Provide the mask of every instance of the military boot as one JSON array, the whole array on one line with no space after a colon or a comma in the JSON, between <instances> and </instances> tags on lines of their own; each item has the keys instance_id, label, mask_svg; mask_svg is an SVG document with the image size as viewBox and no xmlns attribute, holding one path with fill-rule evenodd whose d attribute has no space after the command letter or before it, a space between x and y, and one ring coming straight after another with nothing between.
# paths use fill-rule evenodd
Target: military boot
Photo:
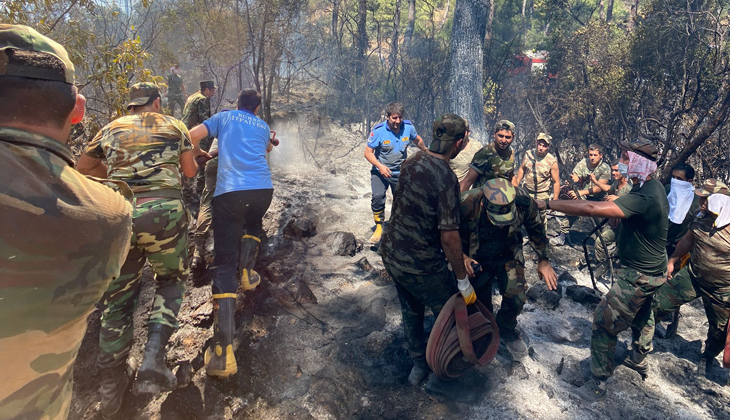
<instances>
[{"instance_id":1,"label":"military boot","mask_svg":"<svg viewBox=\"0 0 730 420\"><path fill-rule=\"evenodd\" d=\"M109 420L116 419L121 413L126 395L129 388L130 378L127 372L127 366L126 361L122 360L117 366L106 368L100 368L99 370L101 377L100 385L101 401L101 412L104 419Z\"/></svg>"},{"instance_id":2,"label":"military boot","mask_svg":"<svg viewBox=\"0 0 730 420\"><path fill-rule=\"evenodd\" d=\"M375 230L373 234L369 240L372 245L377 244L380 242L383 232L384 211L380 211L378 212L374 212Z\"/></svg>"},{"instance_id":3,"label":"military boot","mask_svg":"<svg viewBox=\"0 0 730 420\"><path fill-rule=\"evenodd\" d=\"M191 262L191 269L196 270L200 270L205 268L205 251L206 239L205 234L201 236L195 236L194 241L194 253Z\"/></svg>"},{"instance_id":4,"label":"military boot","mask_svg":"<svg viewBox=\"0 0 730 420\"><path fill-rule=\"evenodd\" d=\"M204 358L207 375L222 378L227 378L231 375L237 373L237 366L232 346L233 338L235 330L235 320L234 320L236 301L236 295L231 293L225 294L214 294L214 334L213 341L210 347L206 350Z\"/></svg>"},{"instance_id":5,"label":"military boot","mask_svg":"<svg viewBox=\"0 0 730 420\"><path fill-rule=\"evenodd\" d=\"M574 391L575 394L585 401L592 403L595 402L600 401L606 398L607 390L606 382L593 377L585 382L584 385Z\"/></svg>"},{"instance_id":6,"label":"military boot","mask_svg":"<svg viewBox=\"0 0 730 420\"><path fill-rule=\"evenodd\" d=\"M166 365L165 348L168 341L175 329L168 325L154 323L149 325L147 342L146 344L143 362L137 374L137 379L134 388L135 394L157 394L174 390L177 386L177 381L175 376Z\"/></svg>"},{"instance_id":7,"label":"military boot","mask_svg":"<svg viewBox=\"0 0 730 420\"><path fill-rule=\"evenodd\" d=\"M634 370L640 374L644 381L647 377L649 365L648 364L648 360L646 360L646 354L642 354L632 349L631 355L623 361L623 365L630 368Z\"/></svg>"},{"instance_id":8,"label":"military boot","mask_svg":"<svg viewBox=\"0 0 730 420\"><path fill-rule=\"evenodd\" d=\"M239 256L239 263L240 283L243 290L246 291L255 289L260 283L260 275L254 270L253 270L260 245L261 239L252 235L244 235L241 240Z\"/></svg>"}]
</instances>

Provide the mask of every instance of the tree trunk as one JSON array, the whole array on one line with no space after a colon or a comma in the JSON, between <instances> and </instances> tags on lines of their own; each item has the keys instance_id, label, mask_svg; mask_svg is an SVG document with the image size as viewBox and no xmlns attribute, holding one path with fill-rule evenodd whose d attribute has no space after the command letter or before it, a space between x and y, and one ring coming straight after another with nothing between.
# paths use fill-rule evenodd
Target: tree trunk
<instances>
[{"instance_id":1,"label":"tree trunk","mask_svg":"<svg viewBox=\"0 0 730 420\"><path fill-rule=\"evenodd\" d=\"M489 10L487 20L485 37L485 41L491 41L492 37L492 32L494 16L495 8L495 1L493 0L489 0Z\"/></svg>"},{"instance_id":2,"label":"tree trunk","mask_svg":"<svg viewBox=\"0 0 730 420\"><path fill-rule=\"evenodd\" d=\"M450 79L451 111L467 119L476 139L485 142L487 133L483 109L483 65L476 65L483 63L483 45L489 8L482 0L457 0L455 4L451 46L451 75Z\"/></svg>"},{"instance_id":3,"label":"tree trunk","mask_svg":"<svg viewBox=\"0 0 730 420\"><path fill-rule=\"evenodd\" d=\"M358 0L357 38L358 55L362 60L365 56L368 48L367 25L367 0Z\"/></svg>"},{"instance_id":4,"label":"tree trunk","mask_svg":"<svg viewBox=\"0 0 730 420\"><path fill-rule=\"evenodd\" d=\"M391 40L391 49L390 60L391 68L395 68L396 66L399 41L400 14L401 0L395 0L395 6L393 24L393 28Z\"/></svg>"},{"instance_id":5,"label":"tree trunk","mask_svg":"<svg viewBox=\"0 0 730 420\"><path fill-rule=\"evenodd\" d=\"M407 52L410 49L414 30L416 10L416 0L408 0L408 18L406 31L404 37L404 45Z\"/></svg>"},{"instance_id":6,"label":"tree trunk","mask_svg":"<svg viewBox=\"0 0 730 420\"><path fill-rule=\"evenodd\" d=\"M609 23L612 19L613 10L614 6L614 0L608 0L606 10L606 22Z\"/></svg>"},{"instance_id":7,"label":"tree trunk","mask_svg":"<svg viewBox=\"0 0 730 420\"><path fill-rule=\"evenodd\" d=\"M598 5L599 19L601 22L604 21L605 17L604 8L604 0L599 0Z\"/></svg>"},{"instance_id":8,"label":"tree trunk","mask_svg":"<svg viewBox=\"0 0 730 420\"><path fill-rule=\"evenodd\" d=\"M627 28L628 32L632 32L635 26L636 21L638 13L638 10L639 0L633 0L631 3L629 13L629 18L627 24Z\"/></svg>"},{"instance_id":9,"label":"tree trunk","mask_svg":"<svg viewBox=\"0 0 730 420\"><path fill-rule=\"evenodd\" d=\"M522 5L522 10L521 14L522 20L522 32L523 42L524 42L526 35L526 14L527 0L523 0ZM494 0L490 1L493 2L493 1Z\"/></svg>"},{"instance_id":10,"label":"tree trunk","mask_svg":"<svg viewBox=\"0 0 730 420\"><path fill-rule=\"evenodd\" d=\"M331 20L331 33L333 44L337 44L338 34L338 24L339 4L340 0L333 0L333 8Z\"/></svg>"}]
</instances>

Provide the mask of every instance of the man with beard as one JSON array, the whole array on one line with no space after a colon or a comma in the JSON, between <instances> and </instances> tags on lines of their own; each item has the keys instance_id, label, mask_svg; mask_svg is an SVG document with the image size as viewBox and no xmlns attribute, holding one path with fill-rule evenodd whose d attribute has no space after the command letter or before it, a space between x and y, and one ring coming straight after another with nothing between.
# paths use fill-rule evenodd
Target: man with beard
<instances>
[{"instance_id":1,"label":"man with beard","mask_svg":"<svg viewBox=\"0 0 730 420\"><path fill-rule=\"evenodd\" d=\"M459 183L460 187L460 193L466 191L470 188L482 188L488 180L498 177L504 178L511 182L514 175L514 155L511 145L516 132L515 125L511 122L507 120L500 120L495 124L494 133L494 141L475 154L466 177Z\"/></svg>"},{"instance_id":2,"label":"man with beard","mask_svg":"<svg viewBox=\"0 0 730 420\"><path fill-rule=\"evenodd\" d=\"M538 201L540 208L553 209L573 216L610 218L621 219L617 240L618 252L623 268L617 270L617 280L595 309L591 342L591 367L592 377L583 386L576 390L576 394L586 401L593 402L606 398L606 381L614 371L614 355L618 334L630 327L632 331L632 347L644 357L646 349L639 345L640 332L649 323L653 323L651 307L651 302L656 290L666 282L667 259L665 250L669 208L664 187L652 176L656 170L657 151L653 144L641 140L621 143L623 149L622 162L628 164L628 177L633 186L630 193L613 201L582 201L574 200Z\"/></svg>"},{"instance_id":3,"label":"man with beard","mask_svg":"<svg viewBox=\"0 0 730 420\"><path fill-rule=\"evenodd\" d=\"M545 200L550 197L550 182L552 179L553 185L553 197L557 199L560 192L560 185L559 170L557 160L549 151L551 145L552 137L545 133L540 133L537 137L535 150L527 151L520 167L514 180L514 186L517 187L524 178L524 188L532 198ZM546 222L546 211L540 211L540 215L544 226Z\"/></svg>"},{"instance_id":4,"label":"man with beard","mask_svg":"<svg viewBox=\"0 0 730 420\"><path fill-rule=\"evenodd\" d=\"M421 383L429 373L425 353L424 315L426 306L430 307L436 317L453 293L459 289L468 305L474 303L476 296L465 271L459 234L459 195L457 178L447 163L465 147L466 120L454 114L445 114L433 123L433 140L428 150L418 152L402 164L399 182L395 193L390 222L384 234L379 252L387 271L393 279L401 305L404 329L409 353L415 364L407 380L415 386ZM433 374L426 389L439 394L443 389L443 383ZM447 262L451 264L453 273L447 268Z\"/></svg>"},{"instance_id":5,"label":"man with beard","mask_svg":"<svg viewBox=\"0 0 730 420\"><path fill-rule=\"evenodd\" d=\"M386 193L389 187L394 192L397 185L402 163L406 159L408 146L413 140L421 151L426 150L423 140L417 133L411 122L403 119L405 111L403 105L398 102L391 102L386 107L386 121L375 126L369 136L364 155L367 161L373 165L371 169L371 185L372 189L371 208L376 226L373 234L370 239L370 244L376 244L380 242L383 231L383 225L385 218L385 209Z\"/></svg>"}]
</instances>

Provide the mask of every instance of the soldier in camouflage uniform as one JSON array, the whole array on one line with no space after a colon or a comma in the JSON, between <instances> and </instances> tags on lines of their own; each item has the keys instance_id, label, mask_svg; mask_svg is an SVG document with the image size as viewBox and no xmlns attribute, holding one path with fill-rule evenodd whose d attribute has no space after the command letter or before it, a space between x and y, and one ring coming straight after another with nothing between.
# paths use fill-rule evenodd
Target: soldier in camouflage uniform
<instances>
[{"instance_id":1,"label":"soldier in camouflage uniform","mask_svg":"<svg viewBox=\"0 0 730 420\"><path fill-rule=\"evenodd\" d=\"M200 81L200 91L192 95L187 100L183 112L182 121L189 130L200 124L212 116L210 99L214 96L216 89L215 85L213 81ZM194 180L188 178L183 180L183 192L185 202L195 215L199 206L199 199L202 194L205 184L205 177L204 168L202 165ZM206 137L200 141L199 146L201 150L208 152L212 143L212 137Z\"/></svg>"},{"instance_id":2,"label":"soldier in camouflage uniform","mask_svg":"<svg viewBox=\"0 0 730 420\"><path fill-rule=\"evenodd\" d=\"M517 316L521 313L526 297L526 282L524 274L523 236L520 229L523 225L528 233L531 244L539 259L537 267L539 277L544 279L551 290L557 289L557 277L548 260L548 244L545 227L536 204L524 189L512 185L507 179L495 178L488 181L482 189L473 189L461 195L461 221L459 231L465 253L464 257L465 267L472 280L478 298L492 312L492 285L496 278L502 297L502 303L496 318L500 334L512 356L514 361L520 361L527 356L527 347L517 330ZM474 273L471 263L480 263L481 271Z\"/></svg>"},{"instance_id":3,"label":"soldier in camouflage uniform","mask_svg":"<svg viewBox=\"0 0 730 420\"><path fill-rule=\"evenodd\" d=\"M404 329L409 352L414 364L408 379L411 384L417 385L425 379L429 371L425 356L424 315L426 306L430 307L436 316L450 297L460 289L468 305L477 300L473 289L469 283L463 262L461 244L458 231L459 223L459 194L456 176L449 166L448 161L457 155L465 146L466 121L456 114L446 114L435 121L433 125L434 139L427 151L419 151L403 163L397 188L395 194L390 222L384 233L379 251L386 269L394 280L401 305ZM433 382L429 381L430 389L436 393L439 387L438 379L432 374ZM447 259L453 268L453 274L447 267Z\"/></svg>"},{"instance_id":4,"label":"soldier in camouflage uniform","mask_svg":"<svg viewBox=\"0 0 730 420\"><path fill-rule=\"evenodd\" d=\"M170 111L170 115L174 116L176 107L178 105L182 114L185 106L185 87L182 78L179 73L179 69L175 66L170 69L171 73L167 78L168 90L168 95L167 105Z\"/></svg>"},{"instance_id":5,"label":"soldier in camouflage uniform","mask_svg":"<svg viewBox=\"0 0 730 420\"><path fill-rule=\"evenodd\" d=\"M633 186L619 170L619 161L617 160L611 165L611 174L614 181L609 185L593 181L597 186L607 193L603 200L614 201L619 197L623 196L629 193ZM611 220L605 224L600 234L603 238L603 242L597 239L595 242L595 256L597 261L602 262L608 258L608 250L604 248L603 243L608 247L615 242L618 229L618 221ZM592 174L592 180L596 176Z\"/></svg>"},{"instance_id":6,"label":"soldier in camouflage uniform","mask_svg":"<svg viewBox=\"0 0 730 420\"><path fill-rule=\"evenodd\" d=\"M593 201L599 201L603 199L606 194L598 184L608 184L611 176L611 170L609 165L605 162L602 148L596 144L591 144L588 148L588 155L586 159L582 159L575 167L571 175L572 182L578 185L580 196L584 196L586 200ZM551 243L557 245L565 245L565 240L577 218L569 215L560 217L560 233L557 239ZM571 191L571 197L576 200L580 198Z\"/></svg>"},{"instance_id":7,"label":"soldier in camouflage uniform","mask_svg":"<svg viewBox=\"0 0 730 420\"><path fill-rule=\"evenodd\" d=\"M83 176L73 168L75 158L66 143L73 125L83 119L85 100L74 87L74 67L62 46L26 26L0 24L0 104L0 252L0 398L0 419L62 420L67 418L71 401L73 365L86 330L87 318L111 280L118 276L127 252L131 229L131 206L124 197L110 188Z\"/></svg>"},{"instance_id":8,"label":"soldier in camouflage uniform","mask_svg":"<svg viewBox=\"0 0 730 420\"><path fill-rule=\"evenodd\" d=\"M176 318L181 304L184 286L188 274L187 217L181 194L181 171L187 176L195 175L197 167L193 156L197 153L183 122L161 113L160 96L156 86L149 83L139 83L131 87L129 107L133 112L110 123L99 132L84 150L78 164L80 172L127 182L134 192L133 213L134 225L129 254L118 278L113 281L101 299L102 314L98 365L102 374L102 414L109 419L120 412L129 380L125 373L127 357L133 344L133 315L139 294L144 265L148 260L155 274L156 289L154 301L148 317L148 335L143 362L140 367L135 385L135 392L153 394L174 389L176 385L175 377L165 363L165 346L178 325Z\"/></svg>"},{"instance_id":9,"label":"soldier in camouflage uniform","mask_svg":"<svg viewBox=\"0 0 730 420\"><path fill-rule=\"evenodd\" d=\"M524 179L524 186L526 190L532 198L545 200L550 198L550 181L553 180L553 197L558 198L560 191L560 183L558 163L556 157L549 152L551 145L552 137L544 133L539 133L536 142L536 149L525 152L525 156L519 168L514 181L514 186L519 186L520 182ZM540 211L542 221L546 228L546 211Z\"/></svg>"},{"instance_id":10,"label":"soldier in camouflage uniform","mask_svg":"<svg viewBox=\"0 0 730 420\"><path fill-rule=\"evenodd\" d=\"M630 327L632 331L632 363L641 364L646 355L639 342L641 330L654 321L650 303L656 291L666 280L667 259L665 250L669 207L664 188L652 175L656 170L657 149L652 144L640 141L620 143L623 149L622 163L628 163L628 176L633 187L630 193L612 201L591 202L576 200L538 201L540 208L554 209L570 215L588 217L603 217L620 219L617 244L618 252L623 268L617 270L617 280L595 310L591 343L591 367L592 377L581 387L574 392L583 399L592 402L606 398L606 381L614 371L614 357L618 334Z\"/></svg>"},{"instance_id":11,"label":"soldier in camouflage uniform","mask_svg":"<svg viewBox=\"0 0 730 420\"><path fill-rule=\"evenodd\" d=\"M511 144L516 134L515 124L507 120L500 120L495 124L494 133L494 141L475 154L466 177L460 181L460 191L463 192L470 188L479 189L483 187L487 180L498 177L504 178L511 181L514 175L514 155Z\"/></svg>"},{"instance_id":12,"label":"soldier in camouflage uniform","mask_svg":"<svg viewBox=\"0 0 730 420\"><path fill-rule=\"evenodd\" d=\"M205 185L200 200L200 207L195 228L193 232L195 249L191 263L191 269L195 270L205 268L205 246L210 233L210 229L212 222L212 205L216 187L218 167L218 140L214 139L209 150L209 154L213 157L205 165L204 173L205 177Z\"/></svg>"},{"instance_id":13,"label":"soldier in camouflage uniform","mask_svg":"<svg viewBox=\"0 0 730 420\"><path fill-rule=\"evenodd\" d=\"M689 230L677 246L667 265L668 281L656 291L652 304L654 317L651 321L660 320L682 305L698 298L702 298L709 325L705 347L700 360L699 373L704 374L707 366L724 348L726 339L728 319L730 319L730 225L716 226L718 215L708 210L708 200L724 201L730 207L730 200L727 196L728 190L724 183L710 178L705 183L703 189L696 190L696 194L702 198L700 215L692 222ZM640 352L647 355L651 350L655 324L650 321L643 330L639 342L641 347ZM638 371L645 376L648 369L648 363L634 364L627 358L626 365ZM689 253L689 262L680 269L681 260ZM676 267L679 271L672 276Z\"/></svg>"}]
</instances>

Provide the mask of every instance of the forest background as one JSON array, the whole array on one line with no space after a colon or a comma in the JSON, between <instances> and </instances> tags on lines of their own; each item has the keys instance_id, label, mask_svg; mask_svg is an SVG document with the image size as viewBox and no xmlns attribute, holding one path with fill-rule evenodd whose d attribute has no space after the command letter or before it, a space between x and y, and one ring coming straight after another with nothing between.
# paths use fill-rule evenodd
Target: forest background
<instances>
[{"instance_id":1,"label":"forest background","mask_svg":"<svg viewBox=\"0 0 730 420\"><path fill-rule=\"evenodd\" d=\"M154 81L163 87L171 66L180 66L189 95L195 91L199 80L213 79L220 91L213 99L214 111L232 107L237 90L253 86L263 93L262 119L272 121L272 99L285 100L293 92L313 89L321 100L319 112L342 124L358 128L364 140L372 125L381 120L384 104L396 100L402 102L421 135L429 142L432 121L444 112L454 112L469 119L474 137L483 143L491 141L491 125L505 117L518 125L515 147L518 154L533 146L537 133L545 131L552 135L563 173L581 158L590 142L605 146L608 160L617 157L619 141L642 137L660 144L659 167L665 182L673 165L686 160L698 170L696 181L714 176L727 181L730 175L729 136L730 92L727 0L140 0L0 0L0 22L27 24L65 45L77 67L77 85L87 99L87 117L72 133L72 143L87 142L103 125L126 112L125 103L129 86L140 81ZM532 69L524 58L532 52L546 52L547 64Z\"/></svg>"}]
</instances>

